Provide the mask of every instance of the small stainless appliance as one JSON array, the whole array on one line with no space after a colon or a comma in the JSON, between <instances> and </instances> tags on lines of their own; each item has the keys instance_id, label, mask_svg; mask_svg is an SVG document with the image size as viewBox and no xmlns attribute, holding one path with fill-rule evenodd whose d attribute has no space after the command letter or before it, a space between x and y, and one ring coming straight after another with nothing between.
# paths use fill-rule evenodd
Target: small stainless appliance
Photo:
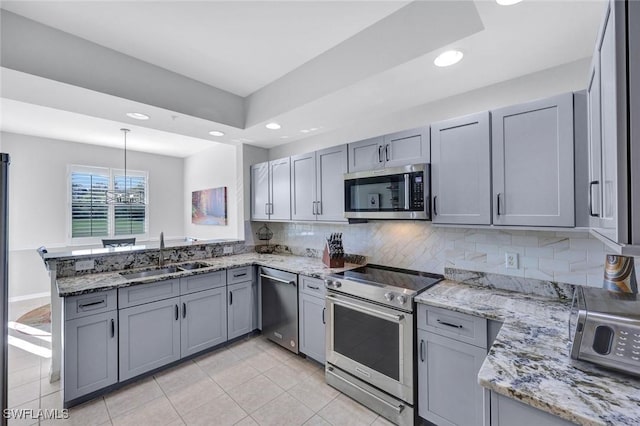
<instances>
[{"instance_id":1,"label":"small stainless appliance","mask_svg":"<svg viewBox=\"0 0 640 426\"><path fill-rule=\"evenodd\" d=\"M419 164L362 172L344 174L345 217L352 219L418 219L427 220L431 219L430 206L430 164Z\"/></svg>"},{"instance_id":2,"label":"small stainless appliance","mask_svg":"<svg viewBox=\"0 0 640 426\"><path fill-rule=\"evenodd\" d=\"M369 265L336 274L325 280L327 317L326 335L327 349L326 379L327 383L372 409L391 421L401 425L413 425L414 418L415 391L414 387L415 369L414 349L415 345L414 297L442 279L440 275L374 265Z\"/></svg>"},{"instance_id":3,"label":"small stainless appliance","mask_svg":"<svg viewBox=\"0 0 640 426\"><path fill-rule=\"evenodd\" d=\"M297 354L298 350L298 283L296 274L265 267L260 267L261 314L262 334L272 341Z\"/></svg>"},{"instance_id":4,"label":"small stainless appliance","mask_svg":"<svg viewBox=\"0 0 640 426\"><path fill-rule=\"evenodd\" d=\"M574 298L569 324L570 337L573 341L571 353L572 358L590 362L640 377L640 300L637 294L612 292L605 289L595 288L577 287Z\"/></svg>"}]
</instances>

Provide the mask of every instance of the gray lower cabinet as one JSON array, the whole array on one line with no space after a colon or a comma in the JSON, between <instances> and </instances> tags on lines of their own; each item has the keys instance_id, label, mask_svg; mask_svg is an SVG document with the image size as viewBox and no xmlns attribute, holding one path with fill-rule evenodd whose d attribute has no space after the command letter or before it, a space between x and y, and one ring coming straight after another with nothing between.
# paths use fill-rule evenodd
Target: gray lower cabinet
<instances>
[{"instance_id":1,"label":"gray lower cabinet","mask_svg":"<svg viewBox=\"0 0 640 426\"><path fill-rule=\"evenodd\" d=\"M559 96L507 107L491 111L492 123L492 145L493 225L553 226L570 227L575 226L573 93L568 93Z\"/></svg>"},{"instance_id":2,"label":"gray lower cabinet","mask_svg":"<svg viewBox=\"0 0 640 426\"><path fill-rule=\"evenodd\" d=\"M252 281L247 281L227 286L227 306L228 310L227 317L227 321L228 339L232 339L247 334L253 330L253 294Z\"/></svg>"},{"instance_id":3,"label":"gray lower cabinet","mask_svg":"<svg viewBox=\"0 0 640 426\"><path fill-rule=\"evenodd\" d=\"M63 372L64 400L66 402L114 384L118 382L118 325L117 310L85 316L64 322L64 348L65 352Z\"/></svg>"},{"instance_id":4,"label":"gray lower cabinet","mask_svg":"<svg viewBox=\"0 0 640 426\"><path fill-rule=\"evenodd\" d=\"M326 362L325 343L325 298L314 296L300 292L299 299L299 329L300 335L299 350L309 357L323 364Z\"/></svg>"},{"instance_id":5,"label":"gray lower cabinet","mask_svg":"<svg viewBox=\"0 0 640 426\"><path fill-rule=\"evenodd\" d=\"M119 310L120 347L119 352L119 379L123 381L177 360L181 357L181 344L180 333L181 329L180 314L180 297L167 299Z\"/></svg>"},{"instance_id":6,"label":"gray lower cabinet","mask_svg":"<svg viewBox=\"0 0 640 426\"><path fill-rule=\"evenodd\" d=\"M418 410L419 416L436 424L450 426L454 425L479 426L483 425L484 402L483 389L477 382L477 375L486 356L486 346L482 347L444 336L460 334L460 338L486 345L486 320L458 313L448 313L444 310L419 307L419 317L418 342ZM436 334L441 327L444 335Z\"/></svg>"},{"instance_id":7,"label":"gray lower cabinet","mask_svg":"<svg viewBox=\"0 0 640 426\"><path fill-rule=\"evenodd\" d=\"M299 278L299 348L300 352L317 361L324 364L326 360L325 336L326 330L325 325L326 321L325 317L326 313L325 304L326 288L323 280L311 277L300 275Z\"/></svg>"},{"instance_id":8,"label":"gray lower cabinet","mask_svg":"<svg viewBox=\"0 0 640 426\"><path fill-rule=\"evenodd\" d=\"M567 426L575 424L561 418L532 407L511 398L491 392L490 401L491 405L490 426L509 426L513 425L524 426Z\"/></svg>"},{"instance_id":9,"label":"gray lower cabinet","mask_svg":"<svg viewBox=\"0 0 640 426\"><path fill-rule=\"evenodd\" d=\"M181 306L181 329L180 334L181 344L180 357L188 356L227 341L227 334L226 287L221 287L181 296L180 300Z\"/></svg>"}]
</instances>

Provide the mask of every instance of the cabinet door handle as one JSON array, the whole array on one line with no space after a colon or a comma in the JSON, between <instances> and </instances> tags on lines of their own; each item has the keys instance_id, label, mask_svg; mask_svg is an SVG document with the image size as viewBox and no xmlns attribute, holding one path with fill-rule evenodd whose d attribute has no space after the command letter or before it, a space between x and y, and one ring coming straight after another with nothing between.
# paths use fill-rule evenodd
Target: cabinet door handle
<instances>
[{"instance_id":1,"label":"cabinet door handle","mask_svg":"<svg viewBox=\"0 0 640 426\"><path fill-rule=\"evenodd\" d=\"M307 286L307 287L314 290L319 290L319 287L310 285Z\"/></svg>"},{"instance_id":2,"label":"cabinet door handle","mask_svg":"<svg viewBox=\"0 0 640 426\"><path fill-rule=\"evenodd\" d=\"M378 150L378 154L379 162L380 164L383 160L382 159L382 145L379 145Z\"/></svg>"},{"instance_id":3,"label":"cabinet door handle","mask_svg":"<svg viewBox=\"0 0 640 426\"><path fill-rule=\"evenodd\" d=\"M187 312L186 302L185 304L183 301L183 318L186 318Z\"/></svg>"},{"instance_id":4,"label":"cabinet door handle","mask_svg":"<svg viewBox=\"0 0 640 426\"><path fill-rule=\"evenodd\" d=\"M322 323L325 324L326 324L325 317L326 306L325 308L324 306L322 313Z\"/></svg>"},{"instance_id":5,"label":"cabinet door handle","mask_svg":"<svg viewBox=\"0 0 640 426\"><path fill-rule=\"evenodd\" d=\"M246 271L245 273L235 274L234 273L233 277L236 278L242 277L247 275Z\"/></svg>"},{"instance_id":6,"label":"cabinet door handle","mask_svg":"<svg viewBox=\"0 0 640 426\"><path fill-rule=\"evenodd\" d=\"M437 194L433 199L433 209L434 215L438 215L437 210Z\"/></svg>"},{"instance_id":7,"label":"cabinet door handle","mask_svg":"<svg viewBox=\"0 0 640 426\"><path fill-rule=\"evenodd\" d=\"M233 301L233 293L231 290L229 293L229 305L232 305Z\"/></svg>"},{"instance_id":8,"label":"cabinet door handle","mask_svg":"<svg viewBox=\"0 0 640 426\"><path fill-rule=\"evenodd\" d=\"M115 320L113 319L111 319L111 338L114 338L115 336Z\"/></svg>"},{"instance_id":9,"label":"cabinet door handle","mask_svg":"<svg viewBox=\"0 0 640 426\"><path fill-rule=\"evenodd\" d=\"M318 215L322 215L322 205L320 201L315 202L317 203L317 210L316 208L317 213L316 214Z\"/></svg>"},{"instance_id":10,"label":"cabinet door handle","mask_svg":"<svg viewBox=\"0 0 640 426\"><path fill-rule=\"evenodd\" d=\"M501 193L497 193L497 214L498 216L501 215Z\"/></svg>"},{"instance_id":11,"label":"cabinet door handle","mask_svg":"<svg viewBox=\"0 0 640 426\"><path fill-rule=\"evenodd\" d=\"M421 339L420 342L420 358L421 362L424 362L426 358L425 349L425 344L424 340Z\"/></svg>"},{"instance_id":12,"label":"cabinet door handle","mask_svg":"<svg viewBox=\"0 0 640 426\"><path fill-rule=\"evenodd\" d=\"M599 185L599 181L598 180L594 180L589 183L589 215L592 217L599 217L599 213L594 213L593 210L593 200L592 193L594 184L595 185Z\"/></svg>"},{"instance_id":13,"label":"cabinet door handle","mask_svg":"<svg viewBox=\"0 0 640 426\"><path fill-rule=\"evenodd\" d=\"M461 325L455 324L443 321L439 319L435 320L440 324L443 325L459 329L461 329L464 327Z\"/></svg>"},{"instance_id":14,"label":"cabinet door handle","mask_svg":"<svg viewBox=\"0 0 640 426\"><path fill-rule=\"evenodd\" d=\"M385 145L385 157L386 161L389 161L389 144Z\"/></svg>"},{"instance_id":15,"label":"cabinet door handle","mask_svg":"<svg viewBox=\"0 0 640 426\"><path fill-rule=\"evenodd\" d=\"M270 209L269 214L272 215L274 214L274 210L273 203L269 203L270 207Z\"/></svg>"},{"instance_id":16,"label":"cabinet door handle","mask_svg":"<svg viewBox=\"0 0 640 426\"><path fill-rule=\"evenodd\" d=\"M175 319L176 321L179 320L179 307L176 303L175 308Z\"/></svg>"},{"instance_id":17,"label":"cabinet door handle","mask_svg":"<svg viewBox=\"0 0 640 426\"><path fill-rule=\"evenodd\" d=\"M269 203L265 203L265 215L269 215Z\"/></svg>"},{"instance_id":18,"label":"cabinet door handle","mask_svg":"<svg viewBox=\"0 0 640 426\"><path fill-rule=\"evenodd\" d=\"M317 207L316 203L318 202L314 201L312 203L312 213L313 215L317 215Z\"/></svg>"},{"instance_id":19,"label":"cabinet door handle","mask_svg":"<svg viewBox=\"0 0 640 426\"><path fill-rule=\"evenodd\" d=\"M83 304L78 305L80 309L84 309L89 307L93 307L93 306L105 304L105 299L97 301Z\"/></svg>"}]
</instances>

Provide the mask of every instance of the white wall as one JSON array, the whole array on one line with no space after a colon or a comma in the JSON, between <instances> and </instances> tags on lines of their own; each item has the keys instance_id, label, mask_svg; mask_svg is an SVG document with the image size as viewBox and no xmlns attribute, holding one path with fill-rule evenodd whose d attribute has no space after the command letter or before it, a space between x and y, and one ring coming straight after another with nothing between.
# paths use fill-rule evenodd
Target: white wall
<instances>
[{"instance_id":1,"label":"white wall","mask_svg":"<svg viewBox=\"0 0 640 426\"><path fill-rule=\"evenodd\" d=\"M240 221L239 216L243 210L240 204L242 198L237 191L242 187L242 182L238 180L236 146L216 144L209 149L189 157L185 159L184 168L184 180L183 211L185 235L191 237L202 239L230 238L235 239L240 238L239 233ZM196 225L191 222L191 199L193 191L215 188L227 186L227 226L207 225Z\"/></svg>"},{"instance_id":2,"label":"white wall","mask_svg":"<svg viewBox=\"0 0 640 426\"><path fill-rule=\"evenodd\" d=\"M359 120L346 127L305 139L278 146L269 150L269 159L275 159L317 150L415 127L424 126L437 121L546 97L565 92L581 90L586 87L588 69L591 57L576 61L478 89L451 97L420 105L413 108L382 116L373 116L366 120Z\"/></svg>"},{"instance_id":3,"label":"white wall","mask_svg":"<svg viewBox=\"0 0 640 426\"><path fill-rule=\"evenodd\" d=\"M123 168L123 150L9 133L0 133L0 141L3 151L11 155L9 182L9 245L10 297L16 297L49 291L47 275L43 263L35 251L39 246L58 247L68 246L68 199L67 166L71 164L119 168ZM162 230L169 236L183 236L183 159L128 151L128 169L149 171L149 238L156 238Z\"/></svg>"}]
</instances>

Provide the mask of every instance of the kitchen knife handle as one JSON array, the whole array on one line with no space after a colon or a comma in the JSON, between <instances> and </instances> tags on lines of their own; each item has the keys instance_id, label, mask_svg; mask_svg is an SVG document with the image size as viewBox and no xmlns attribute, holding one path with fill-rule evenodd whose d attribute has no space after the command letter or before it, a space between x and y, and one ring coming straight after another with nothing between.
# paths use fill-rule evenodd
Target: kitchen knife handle
<instances>
[{"instance_id":1,"label":"kitchen knife handle","mask_svg":"<svg viewBox=\"0 0 640 426\"><path fill-rule=\"evenodd\" d=\"M599 185L599 181L598 180L594 180L589 183L589 215L592 217L599 217L599 214L593 212L593 199L592 194L593 186L595 185Z\"/></svg>"}]
</instances>

